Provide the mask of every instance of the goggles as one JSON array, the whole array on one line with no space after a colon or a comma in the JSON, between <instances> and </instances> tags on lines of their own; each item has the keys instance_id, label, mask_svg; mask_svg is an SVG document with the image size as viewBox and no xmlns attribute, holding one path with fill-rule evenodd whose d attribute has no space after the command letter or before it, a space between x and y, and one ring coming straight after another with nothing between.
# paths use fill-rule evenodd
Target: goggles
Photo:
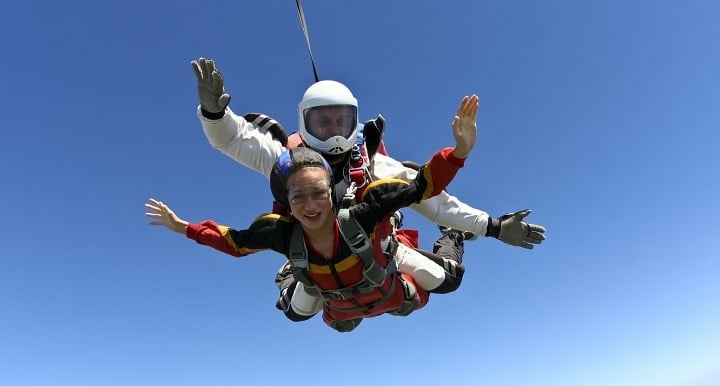
<instances>
[{"instance_id":1,"label":"goggles","mask_svg":"<svg viewBox=\"0 0 720 386\"><path fill-rule=\"evenodd\" d=\"M331 189L327 180L323 180L315 183L303 185L288 185L288 199L291 204L302 204L306 203L308 199L312 199L314 201L320 201L328 199L330 197Z\"/></svg>"}]
</instances>

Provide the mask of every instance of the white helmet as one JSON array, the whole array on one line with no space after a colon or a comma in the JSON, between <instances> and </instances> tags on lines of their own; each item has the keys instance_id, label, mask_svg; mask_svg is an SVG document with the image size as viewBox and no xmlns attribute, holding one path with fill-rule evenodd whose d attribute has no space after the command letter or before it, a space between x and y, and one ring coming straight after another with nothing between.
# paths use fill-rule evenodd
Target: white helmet
<instances>
[{"instance_id":1,"label":"white helmet","mask_svg":"<svg viewBox=\"0 0 720 386\"><path fill-rule=\"evenodd\" d=\"M315 83L308 88L298 106L299 126L299 133L309 147L322 153L333 155L342 154L350 151L356 140L358 124L357 100L346 86L341 83L330 80L324 80ZM330 136L324 135L309 125L306 118L308 112L315 107L349 107L353 117L352 122L347 122L347 130Z\"/></svg>"}]
</instances>

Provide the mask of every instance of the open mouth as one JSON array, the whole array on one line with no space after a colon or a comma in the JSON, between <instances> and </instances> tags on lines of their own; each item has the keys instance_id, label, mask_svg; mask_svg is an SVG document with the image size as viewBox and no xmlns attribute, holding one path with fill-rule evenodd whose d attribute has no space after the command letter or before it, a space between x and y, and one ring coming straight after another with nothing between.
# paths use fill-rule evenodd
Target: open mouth
<instances>
[{"instance_id":1,"label":"open mouth","mask_svg":"<svg viewBox=\"0 0 720 386\"><path fill-rule=\"evenodd\" d=\"M311 214L304 214L304 217L309 220L314 221L318 219L320 217L321 213L319 212Z\"/></svg>"}]
</instances>

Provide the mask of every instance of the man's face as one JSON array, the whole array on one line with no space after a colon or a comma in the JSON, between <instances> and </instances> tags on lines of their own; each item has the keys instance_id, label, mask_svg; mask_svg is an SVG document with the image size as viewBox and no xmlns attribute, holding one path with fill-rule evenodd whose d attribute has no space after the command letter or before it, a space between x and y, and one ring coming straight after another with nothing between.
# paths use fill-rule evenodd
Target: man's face
<instances>
[{"instance_id":1,"label":"man's face","mask_svg":"<svg viewBox=\"0 0 720 386\"><path fill-rule=\"evenodd\" d=\"M356 125L356 109L354 106L340 105L334 106L321 106L308 109L305 113L305 125L308 132L314 137L322 141L337 136L348 138L352 133Z\"/></svg>"}]
</instances>

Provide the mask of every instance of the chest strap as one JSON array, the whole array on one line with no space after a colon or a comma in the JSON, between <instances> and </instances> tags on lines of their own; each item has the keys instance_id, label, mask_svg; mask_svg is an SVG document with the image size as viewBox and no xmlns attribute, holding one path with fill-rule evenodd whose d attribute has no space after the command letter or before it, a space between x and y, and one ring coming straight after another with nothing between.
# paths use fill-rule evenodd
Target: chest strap
<instances>
[{"instance_id":1,"label":"chest strap","mask_svg":"<svg viewBox=\"0 0 720 386\"><path fill-rule=\"evenodd\" d=\"M393 272L397 269L395 261L392 257L394 254L389 257L388 266L384 268L380 266L374 258L372 251L372 245L369 237L355 219L351 217L349 209L355 200L356 186L355 182L352 182L344 197L337 215L340 232L343 237L353 252L359 257L363 264L363 277L375 287L381 286L390 272L386 271L391 268Z\"/></svg>"}]
</instances>

